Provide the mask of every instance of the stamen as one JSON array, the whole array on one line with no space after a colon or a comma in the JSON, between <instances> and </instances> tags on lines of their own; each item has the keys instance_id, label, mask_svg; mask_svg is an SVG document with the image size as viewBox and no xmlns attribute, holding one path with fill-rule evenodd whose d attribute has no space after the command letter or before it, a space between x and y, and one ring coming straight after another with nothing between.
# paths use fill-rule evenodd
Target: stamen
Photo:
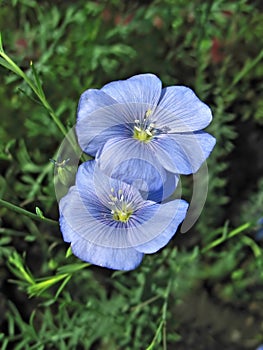
<instances>
[{"instance_id":1,"label":"stamen","mask_svg":"<svg viewBox=\"0 0 263 350\"><path fill-rule=\"evenodd\" d=\"M130 202L125 202L125 199L122 188L117 191L118 195L119 196L115 196L111 194L109 194L109 198L112 200L108 202L111 206L111 212L112 218L116 221L118 221L126 223L129 219L133 212L132 207L132 203ZM114 189L111 189L111 192L114 193Z\"/></svg>"},{"instance_id":2,"label":"stamen","mask_svg":"<svg viewBox=\"0 0 263 350\"><path fill-rule=\"evenodd\" d=\"M145 114L146 119L147 118L152 114L152 110L150 109L148 109Z\"/></svg>"},{"instance_id":3,"label":"stamen","mask_svg":"<svg viewBox=\"0 0 263 350\"><path fill-rule=\"evenodd\" d=\"M151 137L154 135L149 131L151 130L147 129L145 131L147 134L148 135Z\"/></svg>"},{"instance_id":4,"label":"stamen","mask_svg":"<svg viewBox=\"0 0 263 350\"><path fill-rule=\"evenodd\" d=\"M134 126L134 130L135 129L139 132L143 131L142 130L142 129L136 126Z\"/></svg>"},{"instance_id":5,"label":"stamen","mask_svg":"<svg viewBox=\"0 0 263 350\"><path fill-rule=\"evenodd\" d=\"M134 132L133 137L138 140L142 142L148 142L154 137L155 133L155 129L156 125L154 120L152 123L149 119L153 112L150 108L145 113L143 118L141 122L137 119L134 120Z\"/></svg>"},{"instance_id":6,"label":"stamen","mask_svg":"<svg viewBox=\"0 0 263 350\"><path fill-rule=\"evenodd\" d=\"M109 194L110 199L114 202L116 202L118 200L116 196L110 195Z\"/></svg>"}]
</instances>

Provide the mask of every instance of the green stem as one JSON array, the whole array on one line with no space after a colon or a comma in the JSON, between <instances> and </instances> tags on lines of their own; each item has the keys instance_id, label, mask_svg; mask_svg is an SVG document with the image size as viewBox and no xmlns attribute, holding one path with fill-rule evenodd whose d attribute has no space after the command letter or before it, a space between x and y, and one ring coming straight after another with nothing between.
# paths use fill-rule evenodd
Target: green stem
<instances>
[{"instance_id":1,"label":"green stem","mask_svg":"<svg viewBox=\"0 0 263 350\"><path fill-rule=\"evenodd\" d=\"M163 305L162 313L163 331L163 350L167 350L167 345L166 328L167 316L168 300L171 288L172 282L171 284L171 279L170 279L167 286L165 293L165 301Z\"/></svg>"},{"instance_id":2,"label":"green stem","mask_svg":"<svg viewBox=\"0 0 263 350\"><path fill-rule=\"evenodd\" d=\"M248 222L244 224L233 230L225 236L223 236L221 237L209 244L201 250L201 253L204 253L219 245L224 242L233 237L245 231L249 228L254 226L254 223L250 222Z\"/></svg>"},{"instance_id":3,"label":"green stem","mask_svg":"<svg viewBox=\"0 0 263 350\"><path fill-rule=\"evenodd\" d=\"M27 76L16 64L4 51L0 50L0 56L10 65L9 69L15 73L23 79L29 85L32 90L37 96L50 115L53 120L64 136L66 136L67 132L67 131L56 115L52 108L46 99L44 94L40 91L39 91L37 87Z\"/></svg>"},{"instance_id":4,"label":"green stem","mask_svg":"<svg viewBox=\"0 0 263 350\"><path fill-rule=\"evenodd\" d=\"M36 220L42 222L44 222L43 221L54 225L58 225L58 222L54 220L47 218L38 216L38 215L28 211L20 207L6 201L2 199L0 199L0 205L1 205L6 208L18 213L26 216L34 220Z\"/></svg>"},{"instance_id":5,"label":"green stem","mask_svg":"<svg viewBox=\"0 0 263 350\"><path fill-rule=\"evenodd\" d=\"M246 62L244 66L236 76L232 83L232 85L231 83L227 89L226 88L225 94L228 94L234 86L238 84L240 81L241 80L263 59L263 48L255 58L254 60Z\"/></svg>"},{"instance_id":6,"label":"green stem","mask_svg":"<svg viewBox=\"0 0 263 350\"><path fill-rule=\"evenodd\" d=\"M171 282L171 278L168 282L168 284L164 294L164 303L162 309L162 314L160 322L158 327L155 333L155 335L151 343L147 348L146 350L153 350L158 342L158 338L162 331L163 350L167 350L166 328L167 310L168 304L168 300L171 288L172 283Z\"/></svg>"}]
</instances>

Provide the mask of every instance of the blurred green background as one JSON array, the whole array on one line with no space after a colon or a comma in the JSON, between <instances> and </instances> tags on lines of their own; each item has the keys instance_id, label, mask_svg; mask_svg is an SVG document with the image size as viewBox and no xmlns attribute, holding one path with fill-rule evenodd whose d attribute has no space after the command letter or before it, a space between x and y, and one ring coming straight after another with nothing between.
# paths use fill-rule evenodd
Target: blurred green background
<instances>
[{"instance_id":1,"label":"blurred green background","mask_svg":"<svg viewBox=\"0 0 263 350\"><path fill-rule=\"evenodd\" d=\"M185 85L191 87L203 101L212 108L214 120L207 130L217 138L217 144L208 161L209 175L209 191L205 207L196 225L186 234L179 233L160 253L146 256L141 266L134 271L124 273L88 266L69 254L57 226L32 219L0 205L0 349L94 350L187 349L255 349L263 340L263 229L258 221L263 215L263 62L263 1L232 0L170 0L134 1L130 0L94 1L69 1L1 0L0 5L0 27L5 52L12 58L29 78L34 79L34 72L30 66L32 60L50 106L68 131L75 123L77 103L81 93L88 88L98 88L113 80L124 79L139 73L151 72L159 76L164 85ZM0 171L0 198L33 213L42 211L46 217L57 220L58 214L53 178L53 166L50 162L63 139L63 135L46 110L25 82L15 74L0 66ZM190 200L192 191L192 178L186 176L183 180L183 197Z\"/></svg>"}]
</instances>

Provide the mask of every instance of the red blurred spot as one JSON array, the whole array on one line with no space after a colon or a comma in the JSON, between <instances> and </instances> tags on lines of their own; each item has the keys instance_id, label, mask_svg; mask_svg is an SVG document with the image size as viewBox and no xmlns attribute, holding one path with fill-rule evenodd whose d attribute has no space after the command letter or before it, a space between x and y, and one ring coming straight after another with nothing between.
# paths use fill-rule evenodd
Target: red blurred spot
<instances>
[{"instance_id":1,"label":"red blurred spot","mask_svg":"<svg viewBox=\"0 0 263 350\"><path fill-rule=\"evenodd\" d=\"M112 15L111 11L107 8L105 8L102 12L102 19L106 22L110 21L112 17Z\"/></svg>"},{"instance_id":2,"label":"red blurred spot","mask_svg":"<svg viewBox=\"0 0 263 350\"><path fill-rule=\"evenodd\" d=\"M15 41L15 45L16 49L20 51L23 50L27 49L28 45L27 40L23 38L20 38Z\"/></svg>"},{"instance_id":3,"label":"red blurred spot","mask_svg":"<svg viewBox=\"0 0 263 350\"><path fill-rule=\"evenodd\" d=\"M222 14L228 17L231 17L233 14L233 12L228 10L224 10L223 9Z\"/></svg>"},{"instance_id":4,"label":"red blurred spot","mask_svg":"<svg viewBox=\"0 0 263 350\"><path fill-rule=\"evenodd\" d=\"M125 17L119 14L117 14L114 19L115 26L116 25L121 25L125 26L129 24L132 20L134 16L135 15L131 14Z\"/></svg>"},{"instance_id":5,"label":"red blurred spot","mask_svg":"<svg viewBox=\"0 0 263 350\"><path fill-rule=\"evenodd\" d=\"M163 26L163 21L161 17L157 15L157 16L154 17L152 22L155 28L156 27L157 29L161 29Z\"/></svg>"},{"instance_id":6,"label":"red blurred spot","mask_svg":"<svg viewBox=\"0 0 263 350\"><path fill-rule=\"evenodd\" d=\"M131 14L127 16L124 20L123 24L125 25L129 24L132 20L134 16L132 15L134 14Z\"/></svg>"},{"instance_id":7,"label":"red blurred spot","mask_svg":"<svg viewBox=\"0 0 263 350\"><path fill-rule=\"evenodd\" d=\"M212 40L212 44L211 51L210 50L212 62L216 63L220 63L224 59L224 55L222 51L222 47L223 47L221 42L220 42L218 38L214 37Z\"/></svg>"}]
</instances>

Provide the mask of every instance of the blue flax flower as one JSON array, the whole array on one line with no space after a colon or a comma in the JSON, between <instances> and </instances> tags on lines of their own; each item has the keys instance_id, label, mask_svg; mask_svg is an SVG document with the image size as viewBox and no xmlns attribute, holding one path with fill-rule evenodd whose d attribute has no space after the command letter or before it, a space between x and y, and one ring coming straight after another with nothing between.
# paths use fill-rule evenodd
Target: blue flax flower
<instances>
[{"instance_id":1,"label":"blue flax flower","mask_svg":"<svg viewBox=\"0 0 263 350\"><path fill-rule=\"evenodd\" d=\"M73 253L81 259L93 264L113 269L124 270L130 270L136 268L140 263L145 253L154 253L166 245L175 233L179 225L185 218L188 205L184 200L175 200L161 204L143 198L136 188L124 182L109 177L100 171L95 161L89 161L80 165L76 177L76 183L62 199L59 204L60 214L60 225L64 240L71 243Z\"/></svg>"},{"instance_id":2,"label":"blue flax flower","mask_svg":"<svg viewBox=\"0 0 263 350\"><path fill-rule=\"evenodd\" d=\"M83 151L96 157L101 169L110 176L125 180L121 174L125 174L126 182L130 177L134 179L134 171L142 173L145 182L152 185L152 189L156 189L160 186L154 173L149 169L138 165L138 161L146 161L154 167L164 180L168 172L174 174L190 174L196 172L209 155L215 144L215 138L202 130L211 122L212 116L210 108L200 100L190 88L182 86L171 86L163 88L160 79L152 74L140 74L125 80L112 82L106 85L101 89L90 89L84 92L80 99L78 108L76 130L79 143Z\"/></svg>"}]
</instances>

